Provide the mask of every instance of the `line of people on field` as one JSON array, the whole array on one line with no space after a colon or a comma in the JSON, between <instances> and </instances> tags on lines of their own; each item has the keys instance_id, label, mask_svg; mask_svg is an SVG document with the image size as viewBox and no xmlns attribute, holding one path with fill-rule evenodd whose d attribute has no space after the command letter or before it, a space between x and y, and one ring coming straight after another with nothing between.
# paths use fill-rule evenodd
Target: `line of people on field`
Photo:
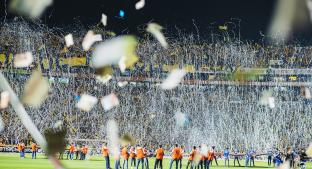
<instances>
[{"instance_id":1,"label":"line of people on field","mask_svg":"<svg viewBox=\"0 0 312 169\"><path fill-rule=\"evenodd\" d=\"M22 159L25 158L25 150L26 148L25 143L21 142L19 143L18 143L16 147L20 155L21 160ZM31 145L30 149L32 154L32 159L36 159L37 155L38 147L36 143L34 141Z\"/></svg>"},{"instance_id":2,"label":"line of people on field","mask_svg":"<svg viewBox=\"0 0 312 169\"><path fill-rule=\"evenodd\" d=\"M72 143L66 148L67 154L67 159L72 160L74 160L74 155L76 160L85 160L89 149L87 145L82 145L81 147L77 146L76 147L74 143ZM63 153L60 153L59 158L59 159L63 159Z\"/></svg>"}]
</instances>

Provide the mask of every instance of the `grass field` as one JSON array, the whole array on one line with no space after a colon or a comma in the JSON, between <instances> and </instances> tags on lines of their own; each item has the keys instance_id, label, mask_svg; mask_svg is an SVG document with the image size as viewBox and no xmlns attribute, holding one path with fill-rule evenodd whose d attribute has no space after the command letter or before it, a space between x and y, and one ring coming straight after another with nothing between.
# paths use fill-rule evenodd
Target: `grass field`
<instances>
[{"instance_id":1,"label":"grass field","mask_svg":"<svg viewBox=\"0 0 312 169\"><path fill-rule=\"evenodd\" d=\"M43 156L38 155L38 159L32 160L34 159L30 159L31 155L27 154L25 159L20 159L18 154L16 153L0 153L0 169L53 169L53 168L49 161ZM105 161L100 157L92 157L88 160L83 161L75 160L71 161L67 160L62 160L62 162L67 168L68 169L104 169L105 167ZM259 169L268 168L265 162L260 161L256 161L256 167L250 167L254 169ZM213 163L212 169L217 168L217 169L228 168L223 166L223 160L220 159L218 162L219 162L219 166L215 166L215 163ZM164 168L165 169L169 169L169 159L165 159L163 162ZM150 158L149 161L150 165L150 169L153 169L154 163L154 158ZM183 169L187 168L186 167L187 159L183 159ZM307 166L307 169L312 169L312 166L310 162ZM111 167L114 167L114 162L112 159L111 163ZM244 167L235 167L235 169L242 169L246 167ZM241 164L244 164L244 161L242 159ZM233 165L232 160L229 165ZM229 168L234 168L233 166Z\"/></svg>"}]
</instances>

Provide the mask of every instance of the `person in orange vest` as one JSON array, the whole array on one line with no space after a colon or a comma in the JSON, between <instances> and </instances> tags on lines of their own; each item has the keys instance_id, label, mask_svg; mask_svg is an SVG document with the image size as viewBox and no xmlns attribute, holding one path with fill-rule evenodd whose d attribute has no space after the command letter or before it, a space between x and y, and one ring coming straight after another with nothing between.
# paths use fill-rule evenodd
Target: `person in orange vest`
<instances>
[{"instance_id":1,"label":"person in orange vest","mask_svg":"<svg viewBox=\"0 0 312 169\"><path fill-rule=\"evenodd\" d=\"M132 146L131 145L130 152L130 164L131 168L134 167L136 167L136 157L135 148Z\"/></svg>"},{"instance_id":2,"label":"person in orange vest","mask_svg":"<svg viewBox=\"0 0 312 169\"><path fill-rule=\"evenodd\" d=\"M128 146L124 146L122 150L121 154L123 158L123 164L122 169L124 169L125 168L125 164L126 165L126 169L128 169L128 165L129 153L127 147Z\"/></svg>"},{"instance_id":3,"label":"person in orange vest","mask_svg":"<svg viewBox=\"0 0 312 169\"><path fill-rule=\"evenodd\" d=\"M159 148L158 148L155 153L156 155L156 159L154 167L154 169L158 168L158 165L160 165L160 169L163 169L163 165L162 161L164 156L164 151L161 144L160 146L159 144Z\"/></svg>"},{"instance_id":4,"label":"person in orange vest","mask_svg":"<svg viewBox=\"0 0 312 169\"><path fill-rule=\"evenodd\" d=\"M146 169L149 169L149 163L148 159L149 153L146 147L146 145L144 145L143 149L144 157L145 155L144 160L144 164L146 165Z\"/></svg>"},{"instance_id":5,"label":"person in orange vest","mask_svg":"<svg viewBox=\"0 0 312 169\"><path fill-rule=\"evenodd\" d=\"M208 156L206 163L205 169L209 169L210 164L213 160L215 156L214 151L211 147L210 149L207 153L207 158Z\"/></svg>"},{"instance_id":6,"label":"person in orange vest","mask_svg":"<svg viewBox=\"0 0 312 169\"><path fill-rule=\"evenodd\" d=\"M217 166L218 166L217 156L215 152L215 146L213 146L211 147L214 153L214 156L213 161L214 159ZM212 160L210 164L212 167Z\"/></svg>"},{"instance_id":7,"label":"person in orange vest","mask_svg":"<svg viewBox=\"0 0 312 169\"><path fill-rule=\"evenodd\" d=\"M31 146L32 155L32 159L36 159L37 149L37 145L34 141Z\"/></svg>"},{"instance_id":8,"label":"person in orange vest","mask_svg":"<svg viewBox=\"0 0 312 169\"><path fill-rule=\"evenodd\" d=\"M180 169L182 169L182 162L184 151L184 147L185 146L181 145L180 150L180 154L179 159Z\"/></svg>"},{"instance_id":9,"label":"person in orange vest","mask_svg":"<svg viewBox=\"0 0 312 169\"><path fill-rule=\"evenodd\" d=\"M69 152L70 160L74 160L73 159L75 148L74 143L71 143L69 147Z\"/></svg>"},{"instance_id":10,"label":"person in orange vest","mask_svg":"<svg viewBox=\"0 0 312 169\"><path fill-rule=\"evenodd\" d=\"M110 169L110 162L109 155L109 151L107 147L107 143L104 143L102 146L102 153L105 159L106 165L106 169Z\"/></svg>"},{"instance_id":11,"label":"person in orange vest","mask_svg":"<svg viewBox=\"0 0 312 169\"><path fill-rule=\"evenodd\" d=\"M200 158L199 163L198 162L197 168L200 169L198 168L203 169L203 166L205 161L205 157L202 153L201 151L202 151L201 145L199 145L199 150L198 151L200 155L199 154Z\"/></svg>"},{"instance_id":12,"label":"person in orange vest","mask_svg":"<svg viewBox=\"0 0 312 169\"><path fill-rule=\"evenodd\" d=\"M18 150L20 153L20 158L23 158L21 159L25 158L25 144L21 141L17 146Z\"/></svg>"},{"instance_id":13,"label":"person in orange vest","mask_svg":"<svg viewBox=\"0 0 312 169\"><path fill-rule=\"evenodd\" d=\"M197 150L196 152L196 146L193 146L193 148L189 155L188 162L186 168L187 169L188 169L189 165L191 165L191 167L189 168L193 169L194 165L194 158L196 154Z\"/></svg>"},{"instance_id":14,"label":"person in orange vest","mask_svg":"<svg viewBox=\"0 0 312 169\"><path fill-rule=\"evenodd\" d=\"M85 145L83 145L81 149L80 158L80 160L85 160L86 158L87 153L88 151L88 147Z\"/></svg>"},{"instance_id":15,"label":"person in orange vest","mask_svg":"<svg viewBox=\"0 0 312 169\"><path fill-rule=\"evenodd\" d=\"M172 150L171 157L172 155L172 158L170 162L170 169L172 168L173 161L174 162L176 163L176 169L180 168L179 167L179 166L178 164L181 153L181 150L178 146L178 144L175 144L175 146Z\"/></svg>"},{"instance_id":16,"label":"person in orange vest","mask_svg":"<svg viewBox=\"0 0 312 169\"><path fill-rule=\"evenodd\" d=\"M115 165L115 169L120 169L120 150L118 147L118 153L114 155Z\"/></svg>"},{"instance_id":17,"label":"person in orange vest","mask_svg":"<svg viewBox=\"0 0 312 169\"><path fill-rule=\"evenodd\" d=\"M140 162L142 165L142 169L144 169L144 160L145 156L143 148L138 145L137 146L136 150L137 160L137 164L136 169L139 169Z\"/></svg>"},{"instance_id":18,"label":"person in orange vest","mask_svg":"<svg viewBox=\"0 0 312 169\"><path fill-rule=\"evenodd\" d=\"M81 156L82 156L82 147L79 147L81 146L77 144L74 151L76 155L76 159L75 157L76 160L80 160ZM80 158L79 157L80 154Z\"/></svg>"}]
</instances>

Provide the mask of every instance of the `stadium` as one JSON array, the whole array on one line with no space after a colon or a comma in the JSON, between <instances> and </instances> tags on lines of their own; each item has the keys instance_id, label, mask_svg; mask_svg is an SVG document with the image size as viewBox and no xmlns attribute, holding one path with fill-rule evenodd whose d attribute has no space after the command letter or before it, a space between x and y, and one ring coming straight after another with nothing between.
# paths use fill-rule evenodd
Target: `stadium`
<instances>
[{"instance_id":1,"label":"stadium","mask_svg":"<svg viewBox=\"0 0 312 169\"><path fill-rule=\"evenodd\" d=\"M288 38L287 33L274 38L268 37L257 42L242 39L240 29L240 20L231 20L215 26L209 33L201 36L196 27L197 33L188 33L178 28L173 31L168 28L162 34L161 26L155 23L147 23L146 31L138 27L140 35L136 37L127 33L116 33L108 29L102 19L102 23L87 27L77 22L66 28L52 27L33 18L36 13L28 13L26 1L3 2L11 7L16 16L3 20L0 29L0 111L0 168L57 168L91 168L133 168L146 167L163 168L162 162L164 158L164 168L223 168L227 167L278 168L282 169L299 168L312 168L310 161L312 150L310 143L312 138L312 95L311 46L291 40L287 41L278 38ZM139 10L149 3L142 0L135 7ZM117 19L124 19L125 12L121 10ZM69 43L68 35L75 38ZM13 2L18 4L15 10ZM239 166L234 164L237 159Z\"/></svg>"}]
</instances>

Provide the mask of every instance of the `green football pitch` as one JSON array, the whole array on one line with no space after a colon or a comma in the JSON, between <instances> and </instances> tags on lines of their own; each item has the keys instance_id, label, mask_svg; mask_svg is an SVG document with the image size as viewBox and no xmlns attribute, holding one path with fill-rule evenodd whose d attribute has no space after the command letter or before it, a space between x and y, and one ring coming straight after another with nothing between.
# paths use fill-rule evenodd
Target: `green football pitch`
<instances>
[{"instance_id":1,"label":"green football pitch","mask_svg":"<svg viewBox=\"0 0 312 169\"><path fill-rule=\"evenodd\" d=\"M16 153L0 153L0 169L53 169L53 167L48 159L47 159L43 156L39 155L37 159L30 159L31 155L27 154L25 159L20 159L18 154ZM93 156L94 157L91 157L87 160L83 161L75 160L72 161L68 160L62 160L62 162L67 169L105 169L105 162L101 157L97 157ZM273 168L271 167L267 167L266 162L260 161L255 161L256 167L250 167L254 169L267 168ZM223 161L221 158L219 161L218 159L219 165L220 166L216 166L214 162L211 168L215 168L219 169L226 168L228 168L223 166ZM170 159L166 159L163 161L164 169L169 169L169 165ZM148 168L153 169L154 163L154 158L149 158L150 167ZM187 159L183 159L183 169L187 168L186 167ZM307 166L307 169L312 169L312 166L310 162ZM233 165L233 161L231 161L230 164L230 168L234 168ZM112 159L111 163L111 167L114 167L114 162ZM246 167L244 167L235 167L235 169L242 169ZM241 164L245 164L243 160L241 160Z\"/></svg>"}]
</instances>

